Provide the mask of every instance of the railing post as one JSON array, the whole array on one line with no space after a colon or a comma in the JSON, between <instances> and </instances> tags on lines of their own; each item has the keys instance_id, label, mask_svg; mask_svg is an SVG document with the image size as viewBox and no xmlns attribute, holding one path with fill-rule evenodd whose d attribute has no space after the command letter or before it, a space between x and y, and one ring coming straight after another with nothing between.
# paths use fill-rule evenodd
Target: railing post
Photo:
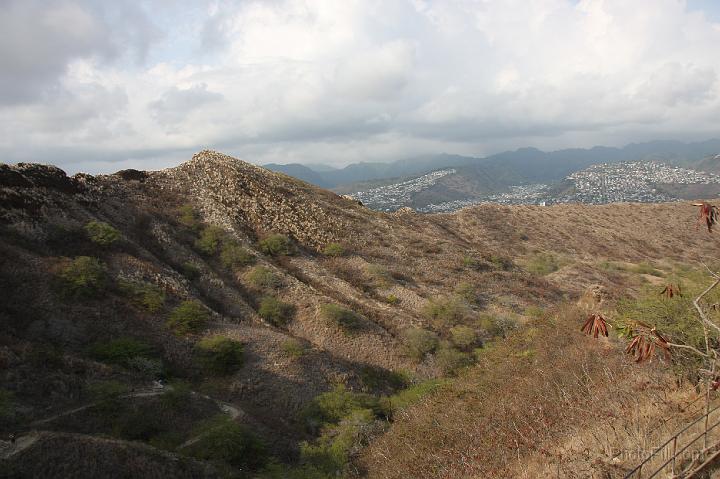
<instances>
[{"instance_id":1,"label":"railing post","mask_svg":"<svg viewBox=\"0 0 720 479\"><path fill-rule=\"evenodd\" d=\"M642 464L638 469L638 473L637 478L640 479L642 478Z\"/></svg>"},{"instance_id":2,"label":"railing post","mask_svg":"<svg viewBox=\"0 0 720 479\"><path fill-rule=\"evenodd\" d=\"M672 474L674 478L676 471L676 453L677 439L677 435L673 438L672 453Z\"/></svg>"}]
</instances>

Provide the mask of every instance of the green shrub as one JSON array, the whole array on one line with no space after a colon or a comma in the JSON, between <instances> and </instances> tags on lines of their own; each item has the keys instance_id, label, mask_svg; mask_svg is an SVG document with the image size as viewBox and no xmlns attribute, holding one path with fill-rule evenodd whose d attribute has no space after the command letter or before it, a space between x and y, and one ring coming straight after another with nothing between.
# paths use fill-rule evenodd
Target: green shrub
<instances>
[{"instance_id":1,"label":"green shrub","mask_svg":"<svg viewBox=\"0 0 720 479\"><path fill-rule=\"evenodd\" d=\"M96 403L96 408L102 412L109 415L116 414L120 410L122 403L121 396L128 393L128 388L125 384L112 380L106 381L98 381L89 385L88 390L90 395Z\"/></svg>"},{"instance_id":2,"label":"green shrub","mask_svg":"<svg viewBox=\"0 0 720 479\"><path fill-rule=\"evenodd\" d=\"M329 424L336 424L356 410L369 410L378 417L383 415L385 411L378 398L369 394L357 393L348 390L342 385L337 385L333 390L320 394L307 406L303 410L301 414L303 420L310 431L317 431L323 426Z\"/></svg>"},{"instance_id":3,"label":"green shrub","mask_svg":"<svg viewBox=\"0 0 720 479\"><path fill-rule=\"evenodd\" d=\"M198 266L191 262L187 261L182 264L180 268L180 273L184 276L190 281L192 281L200 277L201 271Z\"/></svg>"},{"instance_id":4,"label":"green shrub","mask_svg":"<svg viewBox=\"0 0 720 479\"><path fill-rule=\"evenodd\" d=\"M106 289L107 283L107 272L104 264L96 258L85 256L81 256L76 258L69 264L62 269L59 276L62 284L63 293L68 296L79 298L90 298L99 296Z\"/></svg>"},{"instance_id":5,"label":"green shrub","mask_svg":"<svg viewBox=\"0 0 720 479\"><path fill-rule=\"evenodd\" d=\"M97 245L105 247L109 246L118 241L122 237L119 231L109 224L104 222L91 221L86 224L84 228L90 240Z\"/></svg>"},{"instance_id":6,"label":"green shrub","mask_svg":"<svg viewBox=\"0 0 720 479\"><path fill-rule=\"evenodd\" d=\"M185 226L193 230L196 230L200 228L201 224L199 216L195 210L191 205L187 204L178 208L178 221Z\"/></svg>"},{"instance_id":7,"label":"green shrub","mask_svg":"<svg viewBox=\"0 0 720 479\"><path fill-rule=\"evenodd\" d=\"M492 254L494 255L490 255L488 259L495 268L500 269L504 271L508 271L512 269L514 265L511 259L503 256Z\"/></svg>"},{"instance_id":8,"label":"green shrub","mask_svg":"<svg viewBox=\"0 0 720 479\"><path fill-rule=\"evenodd\" d=\"M216 374L227 375L236 371L243 365L244 355L243 357L244 349L242 343L223 336L212 336L202 339L196 346L200 360L206 369Z\"/></svg>"},{"instance_id":9,"label":"green shrub","mask_svg":"<svg viewBox=\"0 0 720 479\"><path fill-rule=\"evenodd\" d=\"M473 304L477 303L478 299L478 294L477 290L474 286L467 282L460 282L455 289L455 294L460 298L465 301L469 304Z\"/></svg>"},{"instance_id":10,"label":"green shrub","mask_svg":"<svg viewBox=\"0 0 720 479\"><path fill-rule=\"evenodd\" d=\"M392 415L420 401L427 396L433 393L446 383L449 380L431 379L413 385L389 397L389 402Z\"/></svg>"},{"instance_id":11,"label":"green shrub","mask_svg":"<svg viewBox=\"0 0 720 479\"><path fill-rule=\"evenodd\" d=\"M397 372L374 366L363 366L360 371L360 380L364 388L371 391L394 391L403 388L408 382L407 374Z\"/></svg>"},{"instance_id":12,"label":"green shrub","mask_svg":"<svg viewBox=\"0 0 720 479\"><path fill-rule=\"evenodd\" d=\"M385 299L386 302L391 305L395 305L399 303L401 301L400 300L396 295L392 294L389 294Z\"/></svg>"},{"instance_id":13,"label":"green shrub","mask_svg":"<svg viewBox=\"0 0 720 479\"><path fill-rule=\"evenodd\" d=\"M527 270L532 273L540 275L546 275L556 271L560 268L560 264L555 256L549 253L542 253L534 256L529 262L527 266Z\"/></svg>"},{"instance_id":14,"label":"green shrub","mask_svg":"<svg viewBox=\"0 0 720 479\"><path fill-rule=\"evenodd\" d=\"M434 326L439 330L445 329L462 322L470 315L470 309L465 301L457 297L437 297L431 299L423 309L424 316L431 321Z\"/></svg>"},{"instance_id":15,"label":"green shrub","mask_svg":"<svg viewBox=\"0 0 720 479\"><path fill-rule=\"evenodd\" d=\"M89 348L89 352L92 357L103 362L126 366L129 360L135 357L152 357L153 350L151 346L140 340L129 337L121 337L104 342L99 342L94 344Z\"/></svg>"},{"instance_id":16,"label":"green shrub","mask_svg":"<svg viewBox=\"0 0 720 479\"><path fill-rule=\"evenodd\" d=\"M301 341L293 338L287 340L282 343L281 347L284 353L288 356L293 358L297 358L301 357L307 353L308 349L305 344Z\"/></svg>"},{"instance_id":17,"label":"green shrub","mask_svg":"<svg viewBox=\"0 0 720 479\"><path fill-rule=\"evenodd\" d=\"M450 329L450 337L453 344L461 350L468 350L477 345L478 341L477 332L473 328L466 326L456 326Z\"/></svg>"},{"instance_id":18,"label":"green shrub","mask_svg":"<svg viewBox=\"0 0 720 479\"><path fill-rule=\"evenodd\" d=\"M192 397L192 392L190 386L186 383L182 381L173 381L168 388L166 388L160 396L160 403L163 409L167 411L179 410L186 407Z\"/></svg>"},{"instance_id":19,"label":"green shrub","mask_svg":"<svg viewBox=\"0 0 720 479\"><path fill-rule=\"evenodd\" d=\"M259 241L258 246L263 253L270 256L274 256L291 255L293 252L293 244L287 236L280 234L272 234Z\"/></svg>"},{"instance_id":20,"label":"green shrub","mask_svg":"<svg viewBox=\"0 0 720 479\"><path fill-rule=\"evenodd\" d=\"M404 330L401 334L401 338L407 355L416 360L419 361L423 359L425 355L433 351L437 348L439 340L436 334L430 331L420 328L411 327Z\"/></svg>"},{"instance_id":21,"label":"green shrub","mask_svg":"<svg viewBox=\"0 0 720 479\"><path fill-rule=\"evenodd\" d=\"M358 453L362 448L368 444L370 439L380 429L375 425L378 424L372 411L365 409L353 411L338 424L326 428L323 432L322 436L313 443L301 442L301 458L302 462L326 473L330 477L342 477L350 462L350 458Z\"/></svg>"},{"instance_id":22,"label":"green shrub","mask_svg":"<svg viewBox=\"0 0 720 479\"><path fill-rule=\"evenodd\" d=\"M436 362L442 371L446 374L453 374L461 368L468 366L473 363L470 355L456 349L449 345L444 345L436 351L435 356Z\"/></svg>"},{"instance_id":23,"label":"green shrub","mask_svg":"<svg viewBox=\"0 0 720 479\"><path fill-rule=\"evenodd\" d=\"M294 312L294 308L292 304L282 302L273 296L264 296L261 300L258 313L262 318L276 326L283 326L289 322Z\"/></svg>"},{"instance_id":24,"label":"green shrub","mask_svg":"<svg viewBox=\"0 0 720 479\"><path fill-rule=\"evenodd\" d=\"M512 318L505 316L496 316L484 315L479 322L481 328L487 331L488 334L493 337L498 337L507 338L510 333L518 328L518 322Z\"/></svg>"},{"instance_id":25,"label":"green shrub","mask_svg":"<svg viewBox=\"0 0 720 479\"><path fill-rule=\"evenodd\" d=\"M164 305L165 300L165 296L161 289L156 286L149 283L126 281L122 280L117 283L120 291L131 299L134 303L150 312L157 312L161 310Z\"/></svg>"},{"instance_id":26,"label":"green shrub","mask_svg":"<svg viewBox=\"0 0 720 479\"><path fill-rule=\"evenodd\" d=\"M246 281L256 288L267 289L276 289L282 285L280 278L271 270L269 268L262 266L256 266L246 273L244 277Z\"/></svg>"},{"instance_id":27,"label":"green shrub","mask_svg":"<svg viewBox=\"0 0 720 479\"><path fill-rule=\"evenodd\" d=\"M163 377L165 373L162 361L160 359L138 356L130 358L127 362L127 368L136 372L148 378L157 379Z\"/></svg>"},{"instance_id":28,"label":"green shrub","mask_svg":"<svg viewBox=\"0 0 720 479\"><path fill-rule=\"evenodd\" d=\"M251 264L254 262L255 258L250 252L235 241L225 241L222 246L220 255L220 259L223 265L228 268L235 268Z\"/></svg>"},{"instance_id":29,"label":"green shrub","mask_svg":"<svg viewBox=\"0 0 720 479\"><path fill-rule=\"evenodd\" d=\"M335 257L339 257L345 255L345 250L343 246L339 243L332 242L326 245L323 250L323 254L327 256Z\"/></svg>"},{"instance_id":30,"label":"green shrub","mask_svg":"<svg viewBox=\"0 0 720 479\"><path fill-rule=\"evenodd\" d=\"M227 234L222 228L215 226L207 226L201 230L200 237L195 242L195 247L198 251L207 256L211 256L217 253L221 243Z\"/></svg>"},{"instance_id":31,"label":"green shrub","mask_svg":"<svg viewBox=\"0 0 720 479\"><path fill-rule=\"evenodd\" d=\"M191 301L184 301L171 312L166 324L178 334L186 334L200 331L208 321L210 316L208 311L200 302L189 300Z\"/></svg>"},{"instance_id":32,"label":"green shrub","mask_svg":"<svg viewBox=\"0 0 720 479\"><path fill-rule=\"evenodd\" d=\"M200 438L197 442L188 447L187 451L191 456L201 460L222 462L242 470L255 470L262 466L267 459L267 449L260 439L244 425L238 424L224 415L220 415L213 419L202 424L194 434Z\"/></svg>"},{"instance_id":33,"label":"green shrub","mask_svg":"<svg viewBox=\"0 0 720 479\"><path fill-rule=\"evenodd\" d=\"M7 427L15 423L17 419L17 413L14 396L12 392L0 388L0 427Z\"/></svg>"},{"instance_id":34,"label":"green shrub","mask_svg":"<svg viewBox=\"0 0 720 479\"><path fill-rule=\"evenodd\" d=\"M364 324L363 318L358 314L337 304L326 304L321 306L321 313L324 318L338 326L347 333L354 333L362 329Z\"/></svg>"}]
</instances>

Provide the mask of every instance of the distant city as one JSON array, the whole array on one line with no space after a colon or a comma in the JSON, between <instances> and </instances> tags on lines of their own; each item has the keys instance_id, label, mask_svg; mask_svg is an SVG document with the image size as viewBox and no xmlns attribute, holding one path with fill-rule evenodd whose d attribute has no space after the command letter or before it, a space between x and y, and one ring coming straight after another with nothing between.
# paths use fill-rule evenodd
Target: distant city
<instances>
[{"instance_id":1,"label":"distant city","mask_svg":"<svg viewBox=\"0 0 720 479\"><path fill-rule=\"evenodd\" d=\"M678 201L676 197L657 187L664 185L720 185L720 176L652 161L637 161L633 162L607 163L595 165L567 176L562 182L553 185L535 184L510 186L506 192L421 206L415 209L423 213L450 212L468 206L484 203L546 205L560 203L574 203L601 204L617 202L661 202ZM350 196L361 201L368 207L383 211L394 211L402 207L412 206L413 194L432 188L441 178L455 173L455 169L443 169L394 184L355 193Z\"/></svg>"}]
</instances>

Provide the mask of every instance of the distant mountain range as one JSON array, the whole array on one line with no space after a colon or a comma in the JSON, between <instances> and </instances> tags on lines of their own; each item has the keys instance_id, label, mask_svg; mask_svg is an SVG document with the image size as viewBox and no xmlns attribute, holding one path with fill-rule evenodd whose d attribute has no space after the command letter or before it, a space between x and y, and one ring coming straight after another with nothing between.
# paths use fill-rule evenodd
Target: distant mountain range
<instances>
[{"instance_id":1,"label":"distant mountain range","mask_svg":"<svg viewBox=\"0 0 720 479\"><path fill-rule=\"evenodd\" d=\"M460 176L467 178L463 187L488 192L499 191L511 184L544 183L558 181L571 173L595 164L625 161L648 160L665 161L681 166L700 169L698 165L705 165L710 172L720 172L720 158L711 159L720 152L720 139L691 143L675 141L656 141L632 144L619 148L598 146L588 149L568 149L546 152L533 148L523 148L482 158L445 154L420 156L387 163L360 162L338 169L323 165L279 164L263 165L268 169L287 174L321 187L351 192L355 183L414 177L436 170L448 168L458 168Z\"/></svg>"}]
</instances>

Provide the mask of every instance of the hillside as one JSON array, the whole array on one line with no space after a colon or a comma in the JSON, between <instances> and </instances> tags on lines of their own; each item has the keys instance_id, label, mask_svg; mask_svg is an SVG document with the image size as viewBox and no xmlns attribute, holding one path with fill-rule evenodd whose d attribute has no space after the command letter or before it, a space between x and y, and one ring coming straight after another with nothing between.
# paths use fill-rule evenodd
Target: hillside
<instances>
[{"instance_id":1,"label":"hillside","mask_svg":"<svg viewBox=\"0 0 720 479\"><path fill-rule=\"evenodd\" d=\"M622 358L621 340L578 347L580 313L571 307L592 288L601 288L609 305L704 259L715 237L695 228L695 208L685 203L547 207L483 205L448 214L380 213L299 180L206 150L176 168L151 172L126 170L113 175L68 177L58 168L32 164L0 165L0 289L5 293L0 308L0 425L3 434L36 435L43 440L1 457L10 472L27 468L61 476L77 453L95 458L94 468L110 470L124 454L138 455L137 475L179 468L172 474L211 477L250 470L262 477L334 477L336 471L373 477L406 477L424 467L425 478L509 470L514 459L497 453L492 467L463 470L454 453L483 445L455 434L444 452L433 455L419 447L388 463L382 454L407 440L419 446L435 434L435 423L454 431L463 423L478 435L484 432L468 418L477 391L488 404L515 393L502 379L516 376L530 382L538 367L558 359L551 350L538 352L537 358L507 352L542 348L542 342L523 346L528 334L555 337L560 324L572 341L558 337L557 350L608 357L607 370L632 379L623 390L611 381L599 382L598 395L607 398L631 388L644 374ZM589 413L579 408L547 413L586 426ZM572 431L552 427L542 439L557 445ZM499 420L518 411L493 407L477 414ZM484 370L499 375L480 389L477 378ZM216 447L229 434L241 452ZM673 383L670 373L657 364L657 381ZM647 413L659 416L677 404L670 402ZM677 398L687 397L687 388L675 387ZM577 385L568 382L569 394L579 394ZM41 451L45 446L56 451L51 458ZM563 359L561 372L575 364Z\"/></svg>"}]
</instances>

